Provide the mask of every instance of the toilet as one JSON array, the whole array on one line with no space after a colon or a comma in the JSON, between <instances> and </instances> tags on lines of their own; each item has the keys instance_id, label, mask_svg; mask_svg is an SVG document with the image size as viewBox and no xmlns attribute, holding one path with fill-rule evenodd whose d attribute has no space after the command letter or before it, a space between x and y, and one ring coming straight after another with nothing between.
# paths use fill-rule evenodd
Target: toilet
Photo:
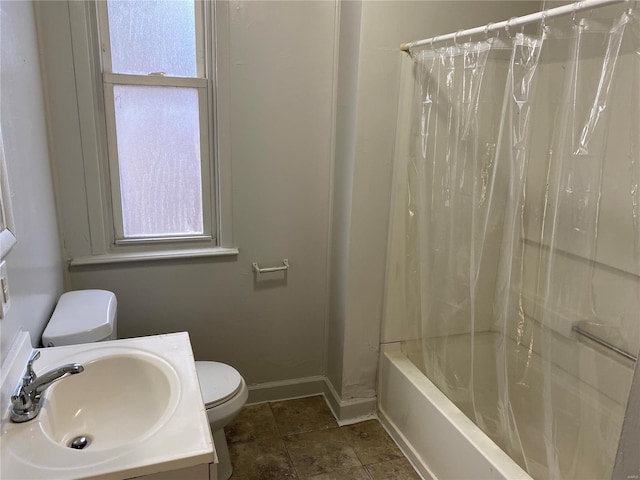
<instances>
[{"instance_id":1,"label":"toilet","mask_svg":"<svg viewBox=\"0 0 640 480\"><path fill-rule=\"evenodd\" d=\"M113 340L117 338L117 301L114 293L103 290L78 290L64 293L60 298L42 336L42 343L44 347L59 346ZM248 399L248 390L244 380L237 370L223 363L207 361L196 361L195 365L219 463L217 465L217 476L210 476L219 480L228 480L232 473L232 468L223 427L235 417Z\"/></svg>"},{"instance_id":2,"label":"toilet","mask_svg":"<svg viewBox=\"0 0 640 480\"><path fill-rule=\"evenodd\" d=\"M244 380L237 370L230 366L223 363L208 361L196 361L195 365L200 384L201 391L214 441L218 458L217 475L217 480L228 480L232 474L232 467L227 444L223 427L229 423L239 412L246 402L248 397L248 390Z\"/></svg>"}]
</instances>

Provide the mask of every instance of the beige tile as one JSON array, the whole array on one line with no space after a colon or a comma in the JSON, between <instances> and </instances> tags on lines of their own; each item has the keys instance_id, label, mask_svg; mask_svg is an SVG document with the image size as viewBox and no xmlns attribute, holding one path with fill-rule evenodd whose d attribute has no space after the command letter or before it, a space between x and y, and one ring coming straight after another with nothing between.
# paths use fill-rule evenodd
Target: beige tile
<instances>
[{"instance_id":1,"label":"beige tile","mask_svg":"<svg viewBox=\"0 0 640 480\"><path fill-rule=\"evenodd\" d=\"M372 480L368 473L365 467L354 467L356 468L341 469L319 475L315 475L311 477L306 477L302 480Z\"/></svg>"},{"instance_id":2,"label":"beige tile","mask_svg":"<svg viewBox=\"0 0 640 480\"><path fill-rule=\"evenodd\" d=\"M345 468L362 466L354 451L348 444L341 429L337 428L332 429L292 435L284 437L285 445L296 471L301 478L326 473Z\"/></svg>"},{"instance_id":3,"label":"beige tile","mask_svg":"<svg viewBox=\"0 0 640 480\"><path fill-rule=\"evenodd\" d=\"M259 474L256 474L259 476L238 476L234 474L233 473L229 480L263 480L266 478L271 479L280 478L278 477L264 477ZM298 477L284 477L288 479L294 478L292 479L298 479ZM178 479L180 480L188 480L190 479Z\"/></svg>"},{"instance_id":4,"label":"beige tile","mask_svg":"<svg viewBox=\"0 0 640 480\"><path fill-rule=\"evenodd\" d=\"M243 407L238 416L224 428L227 441L230 444L249 442L261 439L271 438L280 436L274 417L269 404L264 404L252 405Z\"/></svg>"},{"instance_id":5,"label":"beige tile","mask_svg":"<svg viewBox=\"0 0 640 480\"><path fill-rule=\"evenodd\" d=\"M329 428L337 427L337 422L331 413L322 396L310 397L286 401L274 402L271 403L271 408L280 432L283 435L328 429Z\"/></svg>"},{"instance_id":6,"label":"beige tile","mask_svg":"<svg viewBox=\"0 0 640 480\"><path fill-rule=\"evenodd\" d=\"M349 443L354 449L360 461L365 465L383 462L404 457L402 453L377 420L370 420L368 421L347 426L340 428L344 431L345 437Z\"/></svg>"},{"instance_id":7,"label":"beige tile","mask_svg":"<svg viewBox=\"0 0 640 480\"><path fill-rule=\"evenodd\" d=\"M418 476L376 420L339 428L321 396L245 407L236 419L225 428L234 470L232 480L420 480ZM282 432L292 434L281 437Z\"/></svg>"},{"instance_id":8,"label":"beige tile","mask_svg":"<svg viewBox=\"0 0 640 480\"><path fill-rule=\"evenodd\" d=\"M232 480L279 480L296 479L298 478L285 448L283 441L279 437L251 442L239 443L229 445L230 454L234 471L233 470Z\"/></svg>"},{"instance_id":9,"label":"beige tile","mask_svg":"<svg viewBox=\"0 0 640 480\"><path fill-rule=\"evenodd\" d=\"M366 467L372 479L373 480L420 480L420 478L406 458L402 458L395 460L374 464L368 465Z\"/></svg>"}]
</instances>

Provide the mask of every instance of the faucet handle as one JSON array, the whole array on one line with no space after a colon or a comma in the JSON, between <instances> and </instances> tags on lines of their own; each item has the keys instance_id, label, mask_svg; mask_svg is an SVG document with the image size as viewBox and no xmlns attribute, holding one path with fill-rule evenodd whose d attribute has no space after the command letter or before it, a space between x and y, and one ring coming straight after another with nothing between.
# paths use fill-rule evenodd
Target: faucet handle
<instances>
[{"instance_id":1,"label":"faucet handle","mask_svg":"<svg viewBox=\"0 0 640 480\"><path fill-rule=\"evenodd\" d=\"M11 401L12 409L11 407L10 417L13 422L20 423L27 421L35 417L39 410L38 405L34 405L31 396L26 393L23 385L19 385L11 397ZM23 377L23 384L26 380L27 376Z\"/></svg>"},{"instance_id":2,"label":"faucet handle","mask_svg":"<svg viewBox=\"0 0 640 480\"><path fill-rule=\"evenodd\" d=\"M37 377L33 368L33 364L40 356L40 352L39 350L35 350L31 355L29 360L28 360L25 378L27 378L29 382L34 380Z\"/></svg>"},{"instance_id":3,"label":"faucet handle","mask_svg":"<svg viewBox=\"0 0 640 480\"><path fill-rule=\"evenodd\" d=\"M28 383L28 377L25 375L22 380L22 383L17 386L14 392L11 397L11 401L13 410L20 411L30 408L32 404L31 399L25 392L24 388Z\"/></svg>"}]
</instances>

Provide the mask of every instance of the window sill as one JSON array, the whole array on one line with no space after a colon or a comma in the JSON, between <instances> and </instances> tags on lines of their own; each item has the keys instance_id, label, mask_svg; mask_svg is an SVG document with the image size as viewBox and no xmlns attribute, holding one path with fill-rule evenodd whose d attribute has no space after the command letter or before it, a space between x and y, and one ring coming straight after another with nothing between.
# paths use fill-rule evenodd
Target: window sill
<instances>
[{"instance_id":1,"label":"window sill","mask_svg":"<svg viewBox=\"0 0 640 480\"><path fill-rule=\"evenodd\" d=\"M175 249L149 252L121 253L109 253L98 255L77 257L69 260L68 267L74 267L135 262L157 261L178 259L208 257L229 256L235 256L239 254L238 248L228 247L213 247L211 248L206 248L179 250Z\"/></svg>"}]
</instances>

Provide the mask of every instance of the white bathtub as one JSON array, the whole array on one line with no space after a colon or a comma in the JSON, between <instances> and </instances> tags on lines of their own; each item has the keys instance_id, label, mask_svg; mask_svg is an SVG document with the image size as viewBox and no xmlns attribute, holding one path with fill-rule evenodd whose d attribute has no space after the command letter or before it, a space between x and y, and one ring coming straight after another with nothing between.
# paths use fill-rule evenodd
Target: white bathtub
<instances>
[{"instance_id":1,"label":"white bathtub","mask_svg":"<svg viewBox=\"0 0 640 480\"><path fill-rule=\"evenodd\" d=\"M523 433L522 442L529 454L528 467L531 476L501 449L448 398L417 366L421 362L411 352L410 346L395 343L383 345L380 359L378 407L381 420L425 478L444 479L544 479L552 476L544 464L544 432L539 432L540 416L544 413L530 396L517 392L518 382L513 381L512 408L519 413ZM579 419L581 436L577 443L574 438L558 435L555 449L577 453L567 455L560 467L562 478L599 479L609 478L624 413L624 404L604 396L584 381L560 368L553 368L552 380L555 386L556 419L559 430L571 431L571 423ZM490 393L496 390L494 375L489 367L496 362L482 356L491 354L494 334L476 335L478 359L486 366L481 381ZM618 384L629 385L631 368L614 360L610 360L589 348L590 355L597 355L596 361L588 364L602 367L608 361L615 369L608 368L608 378L619 378ZM461 335L447 344L452 358L466 364L465 352L468 352L468 335ZM542 371L533 358L527 387L539 388ZM478 402L492 401L494 394L477 395ZM509 357L516 355L514 345L510 340L506 346ZM489 410L491 406L481 405L477 408Z\"/></svg>"},{"instance_id":2,"label":"white bathtub","mask_svg":"<svg viewBox=\"0 0 640 480\"><path fill-rule=\"evenodd\" d=\"M380 361L378 395L380 420L425 479L532 479L529 475L506 454L470 420L403 354L399 343L383 345Z\"/></svg>"}]
</instances>

